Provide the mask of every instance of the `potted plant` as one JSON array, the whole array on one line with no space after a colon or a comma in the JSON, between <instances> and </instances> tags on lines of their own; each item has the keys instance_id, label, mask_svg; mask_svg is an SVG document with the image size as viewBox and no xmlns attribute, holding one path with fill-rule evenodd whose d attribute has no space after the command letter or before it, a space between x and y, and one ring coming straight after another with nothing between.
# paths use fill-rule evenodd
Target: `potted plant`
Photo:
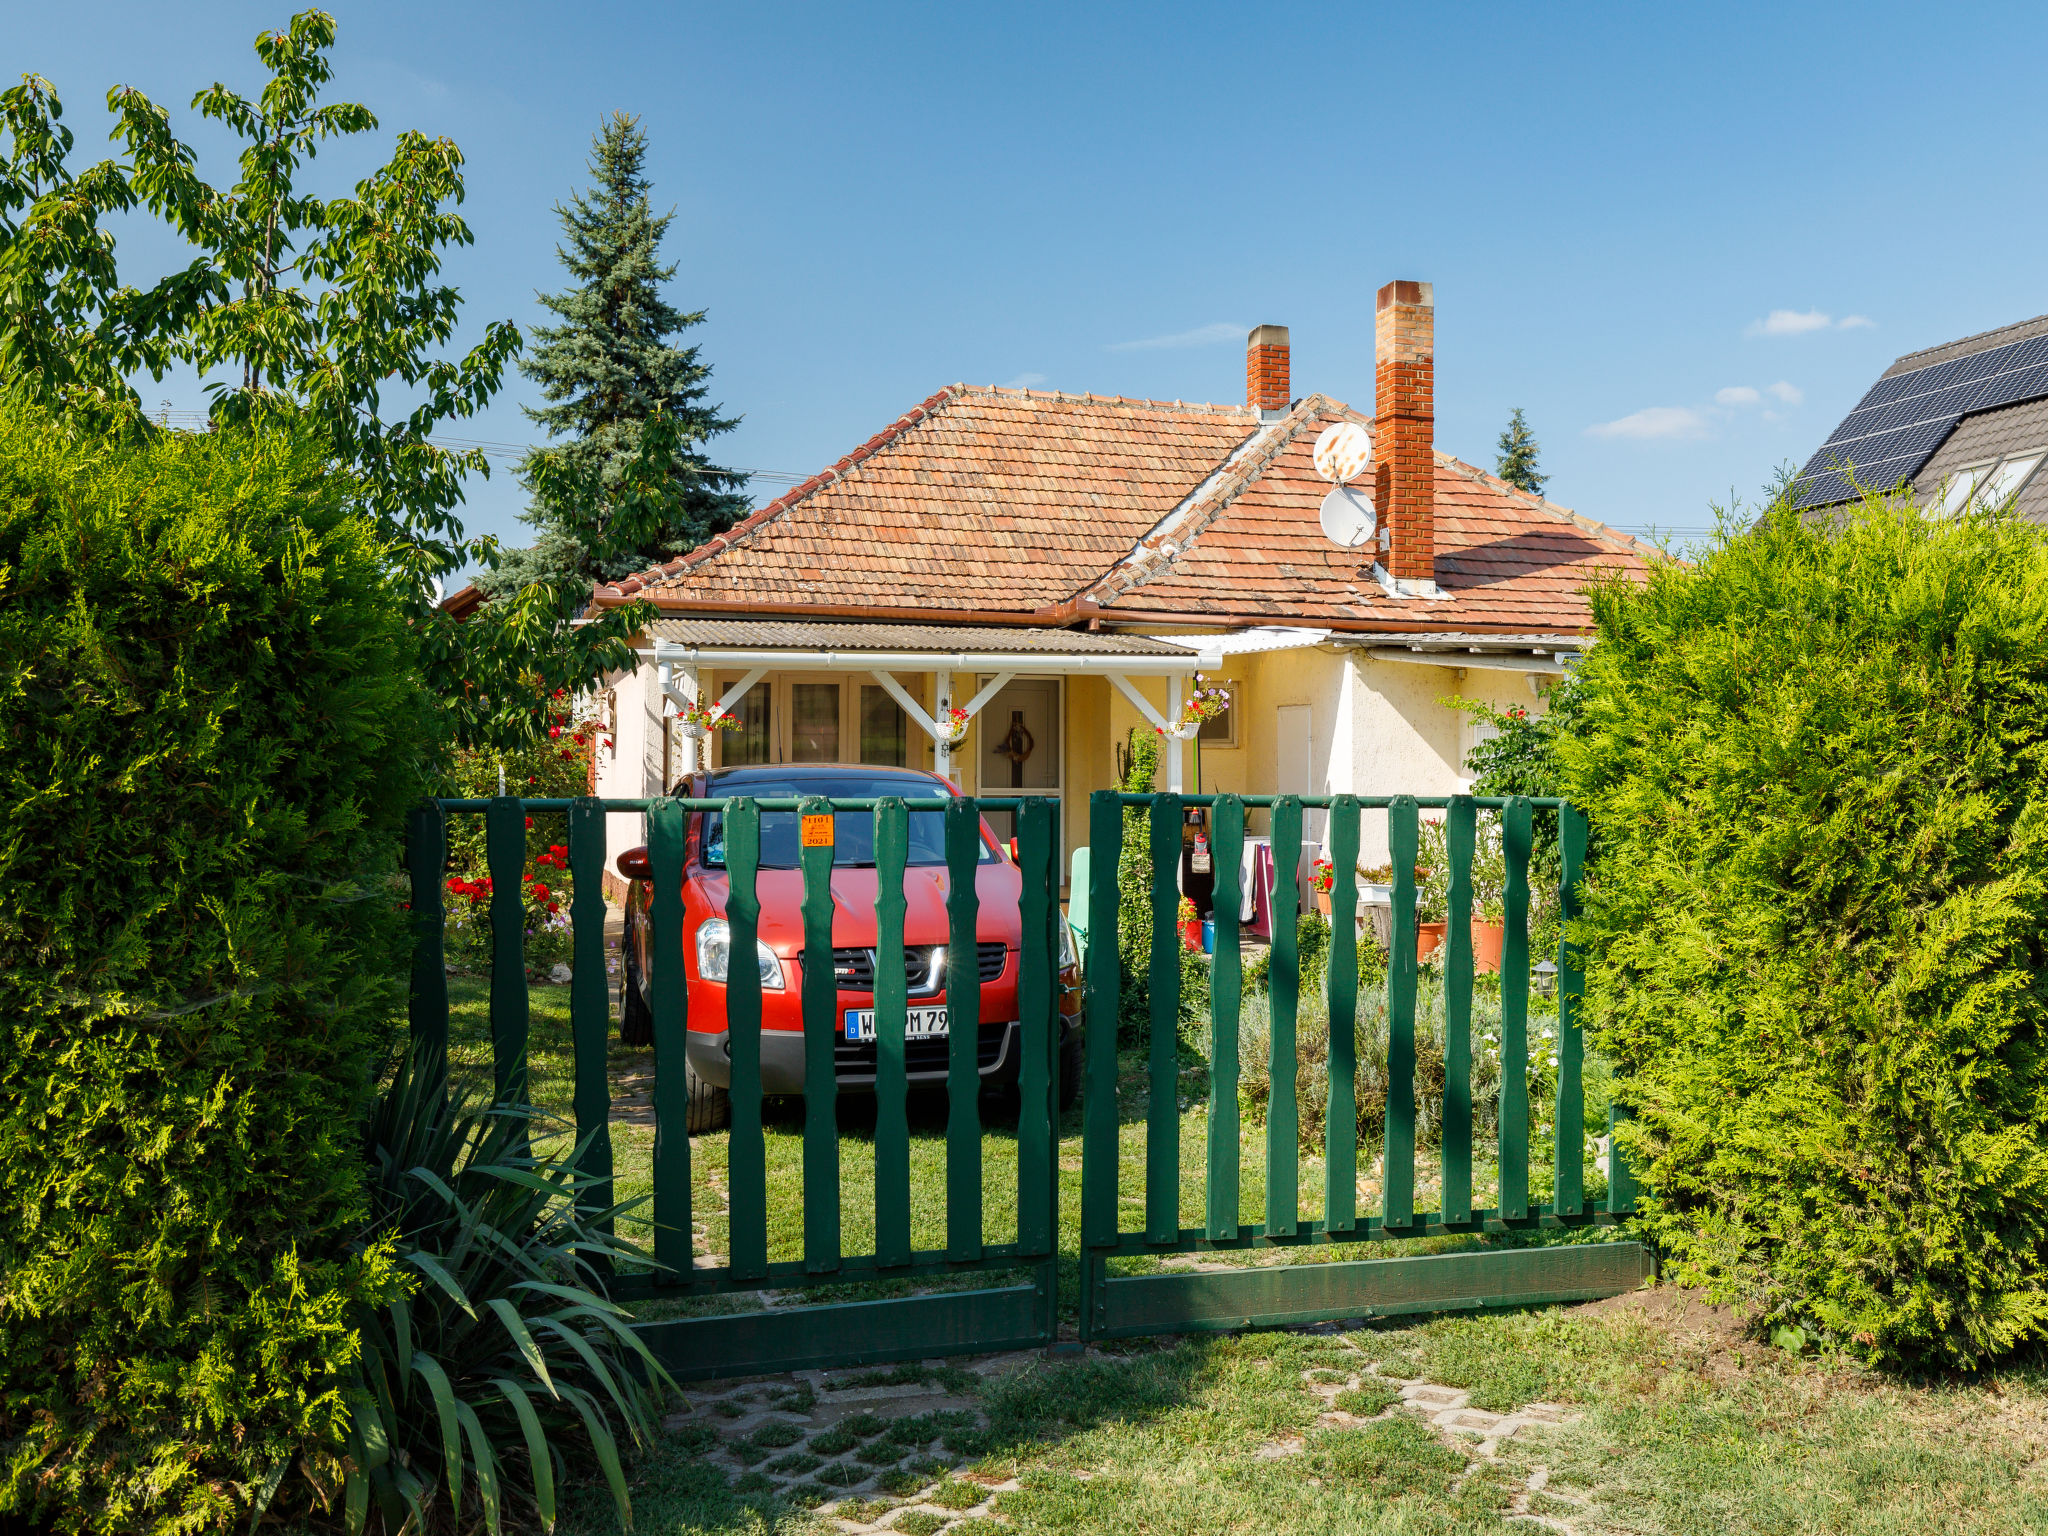
<instances>
[{"instance_id":1,"label":"potted plant","mask_svg":"<svg viewBox=\"0 0 2048 1536\"><path fill-rule=\"evenodd\" d=\"M1192 899L1183 894L1178 905L1178 926L1185 949L1200 951L1202 947L1203 927L1199 912Z\"/></svg>"},{"instance_id":2,"label":"potted plant","mask_svg":"<svg viewBox=\"0 0 2048 1536\"><path fill-rule=\"evenodd\" d=\"M1425 819L1421 822L1417 892L1416 956L1419 963L1437 958L1444 943L1448 928L1448 892L1450 872L1445 826L1441 820Z\"/></svg>"},{"instance_id":3,"label":"potted plant","mask_svg":"<svg viewBox=\"0 0 2048 1536\"><path fill-rule=\"evenodd\" d=\"M1313 863L1310 875L1310 882L1317 910L1327 917L1331 911L1331 894L1334 884L1334 869L1330 860L1318 857Z\"/></svg>"},{"instance_id":4,"label":"potted plant","mask_svg":"<svg viewBox=\"0 0 2048 1536\"><path fill-rule=\"evenodd\" d=\"M1471 933L1475 973L1499 972L1504 941L1504 901L1506 877L1504 849L1497 823L1481 823L1476 839L1470 875L1474 912Z\"/></svg>"}]
</instances>

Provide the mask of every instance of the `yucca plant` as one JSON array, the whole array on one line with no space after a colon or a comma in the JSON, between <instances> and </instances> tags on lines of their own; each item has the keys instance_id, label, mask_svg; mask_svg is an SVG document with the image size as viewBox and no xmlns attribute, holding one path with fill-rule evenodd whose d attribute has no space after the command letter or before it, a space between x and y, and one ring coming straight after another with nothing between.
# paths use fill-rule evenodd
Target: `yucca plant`
<instances>
[{"instance_id":1,"label":"yucca plant","mask_svg":"<svg viewBox=\"0 0 2048 1536\"><path fill-rule=\"evenodd\" d=\"M579 1172L580 1147L551 1155L531 1150L539 1111L456 1091L416 1054L400 1061L374 1106L365 1133L374 1216L370 1238L394 1241L398 1261L418 1277L411 1294L359 1317L363 1361L352 1401L343 1502L349 1530L397 1532L460 1521L466 1493L473 1489L490 1532L498 1533L508 1505L527 1507L552 1529L562 1477L578 1464L600 1467L627 1528L632 1512L620 1458L620 1438L642 1445L655 1433L661 1401L675 1386L630 1327L629 1314L608 1299L605 1276L622 1260L647 1261L634 1245L608 1235L609 1221L629 1206L603 1204L610 1190Z\"/></svg>"}]
</instances>

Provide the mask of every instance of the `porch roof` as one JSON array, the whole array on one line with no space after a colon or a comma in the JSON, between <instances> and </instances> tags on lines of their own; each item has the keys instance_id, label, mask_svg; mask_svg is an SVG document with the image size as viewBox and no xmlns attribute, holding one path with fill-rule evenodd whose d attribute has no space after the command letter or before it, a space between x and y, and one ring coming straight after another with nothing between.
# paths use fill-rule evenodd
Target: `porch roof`
<instances>
[{"instance_id":1,"label":"porch roof","mask_svg":"<svg viewBox=\"0 0 2048 1536\"><path fill-rule=\"evenodd\" d=\"M1140 635L1022 627L813 621L709 616L656 619L646 627L657 660L695 665L782 666L824 670L989 670L995 667L1014 672L1110 672L1183 674L1221 659L1199 636L1182 643Z\"/></svg>"}]
</instances>

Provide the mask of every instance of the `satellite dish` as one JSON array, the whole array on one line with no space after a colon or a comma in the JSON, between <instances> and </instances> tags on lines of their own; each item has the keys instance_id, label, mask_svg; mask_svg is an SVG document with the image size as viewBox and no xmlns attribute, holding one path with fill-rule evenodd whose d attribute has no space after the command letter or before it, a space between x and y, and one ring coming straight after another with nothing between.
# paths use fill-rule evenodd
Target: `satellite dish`
<instances>
[{"instance_id":1,"label":"satellite dish","mask_svg":"<svg viewBox=\"0 0 2048 1536\"><path fill-rule=\"evenodd\" d=\"M1332 425L1319 435L1312 450L1315 469L1324 478L1340 485L1357 477L1372 460L1372 444L1369 434L1357 423L1346 421Z\"/></svg>"},{"instance_id":2,"label":"satellite dish","mask_svg":"<svg viewBox=\"0 0 2048 1536\"><path fill-rule=\"evenodd\" d=\"M1321 504L1319 521L1322 531L1331 542L1342 548L1358 548L1373 538L1377 526L1372 501L1360 489L1339 484L1328 493Z\"/></svg>"}]
</instances>

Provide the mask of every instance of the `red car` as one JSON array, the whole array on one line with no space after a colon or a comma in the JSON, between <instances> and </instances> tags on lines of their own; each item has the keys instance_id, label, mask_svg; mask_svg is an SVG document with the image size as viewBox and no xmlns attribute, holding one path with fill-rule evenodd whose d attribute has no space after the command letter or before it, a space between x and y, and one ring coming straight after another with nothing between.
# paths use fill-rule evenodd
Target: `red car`
<instances>
[{"instance_id":1,"label":"red car","mask_svg":"<svg viewBox=\"0 0 2048 1536\"><path fill-rule=\"evenodd\" d=\"M709 1130L724 1122L731 1071L726 1014L727 888L721 813L700 811L688 817L683 884L683 952L688 991L689 1130ZM763 812L760 818L758 963L762 989L761 1077L765 1094L801 1095L804 1073L801 973L804 944L798 818L794 812ZM838 1090L872 1091L876 1068L873 986L876 932L872 813L841 812L835 822L833 966L839 985L835 1019ZM910 1011L905 1053L910 1083L943 1083L949 1070L944 952L949 937L941 815L910 814L904 940ZM1021 1046L1018 1010L1021 876L984 821L977 879L980 990L980 1070L985 1084L1015 1083ZM959 793L948 781L928 772L854 765L778 765L737 768L684 781L673 793L688 798L941 798ZM649 1044L652 1032L648 1000L651 882L645 847L620 855L618 872L628 879L620 1035L627 1044ZM1064 922L1059 963L1060 1105L1067 1108L1078 1091L1081 1066L1080 972Z\"/></svg>"}]
</instances>

